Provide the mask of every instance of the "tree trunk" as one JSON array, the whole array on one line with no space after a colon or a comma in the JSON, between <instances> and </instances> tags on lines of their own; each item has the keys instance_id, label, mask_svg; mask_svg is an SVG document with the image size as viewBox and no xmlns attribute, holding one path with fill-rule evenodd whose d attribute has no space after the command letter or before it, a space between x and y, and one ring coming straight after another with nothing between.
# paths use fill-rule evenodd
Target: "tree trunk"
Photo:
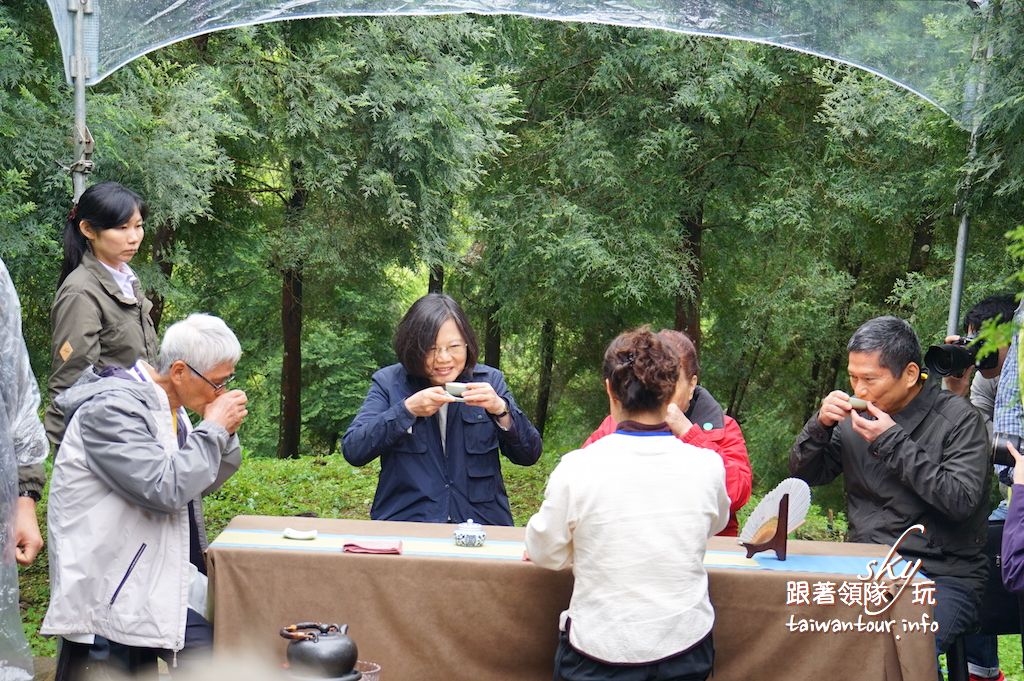
<instances>
[{"instance_id":1,"label":"tree trunk","mask_svg":"<svg viewBox=\"0 0 1024 681\"><path fill-rule=\"evenodd\" d=\"M810 380L807 391L805 395L803 408L801 416L801 422L806 423L814 412L818 400L821 395L821 378L825 359L816 356L812 361Z\"/></svg>"},{"instance_id":2,"label":"tree trunk","mask_svg":"<svg viewBox=\"0 0 1024 681\"><path fill-rule=\"evenodd\" d=\"M210 35L209 33L191 38L191 41L193 45L200 53L205 55L208 45Z\"/></svg>"},{"instance_id":3,"label":"tree trunk","mask_svg":"<svg viewBox=\"0 0 1024 681\"><path fill-rule=\"evenodd\" d=\"M173 264L168 258L175 242L176 233L169 222L164 222L154 230L151 252L152 259L167 280L171 279ZM150 289L147 294L153 306L150 313L155 329L159 330L165 303L164 297Z\"/></svg>"},{"instance_id":4,"label":"tree trunk","mask_svg":"<svg viewBox=\"0 0 1024 681\"><path fill-rule=\"evenodd\" d=\"M486 307L485 341L484 354L484 359L486 364L496 369L500 369L501 353L501 327L496 318L498 307L497 303Z\"/></svg>"},{"instance_id":5,"label":"tree trunk","mask_svg":"<svg viewBox=\"0 0 1024 681\"><path fill-rule=\"evenodd\" d=\"M928 263L934 236L934 231L937 215L933 213L923 217L914 225L913 238L907 272L923 272Z\"/></svg>"},{"instance_id":6,"label":"tree trunk","mask_svg":"<svg viewBox=\"0 0 1024 681\"><path fill-rule=\"evenodd\" d=\"M444 287L444 269L442 265L435 265L430 268L428 286L428 293L443 293Z\"/></svg>"},{"instance_id":7,"label":"tree trunk","mask_svg":"<svg viewBox=\"0 0 1024 681\"><path fill-rule=\"evenodd\" d=\"M283 349L281 380L281 402L277 458L298 458L301 432L301 383L302 371L301 350L303 299L302 293L303 275L301 263L294 263L282 269L282 301L281 310ZM306 189L297 186L289 198L286 211L290 219L296 219L306 204ZM293 178L297 169L293 167Z\"/></svg>"},{"instance_id":8,"label":"tree trunk","mask_svg":"<svg viewBox=\"0 0 1024 681\"><path fill-rule=\"evenodd\" d=\"M751 380L755 373L763 346L759 343L755 349L747 371L744 377L734 388L726 413L733 418L739 421L742 402L745 398L746 393Z\"/></svg>"},{"instance_id":9,"label":"tree trunk","mask_svg":"<svg viewBox=\"0 0 1024 681\"><path fill-rule=\"evenodd\" d=\"M298 458L301 429L301 342L302 320L302 272L300 267L293 267L282 272L283 279L281 312L284 348L281 379L281 408L277 457L282 458Z\"/></svg>"},{"instance_id":10,"label":"tree trunk","mask_svg":"<svg viewBox=\"0 0 1024 681\"><path fill-rule=\"evenodd\" d=\"M823 390L822 397L833 389L837 382L839 374L841 370L846 371L848 364L848 354L845 349L845 345L837 348L837 352L833 354L830 362L827 367L828 371L826 378L826 382L823 386Z\"/></svg>"},{"instance_id":11,"label":"tree trunk","mask_svg":"<svg viewBox=\"0 0 1024 681\"><path fill-rule=\"evenodd\" d=\"M543 323L541 335L541 342L540 357L541 363L538 390L537 408L534 423L542 437L543 436L549 405L551 390L554 354L556 339L556 329L554 319L546 318Z\"/></svg>"},{"instance_id":12,"label":"tree trunk","mask_svg":"<svg viewBox=\"0 0 1024 681\"><path fill-rule=\"evenodd\" d=\"M687 332L699 353L701 342L700 316L701 310L701 292L703 280L703 269L701 261L701 250L703 223L703 212L701 208L693 215L683 217L684 233L680 248L691 256L691 269L693 284L691 291L677 293L675 304L675 330Z\"/></svg>"},{"instance_id":13,"label":"tree trunk","mask_svg":"<svg viewBox=\"0 0 1024 681\"><path fill-rule=\"evenodd\" d=\"M813 363L810 379L809 393L804 403L803 422L806 422L817 409L818 401L834 389L840 372L845 366L847 359L846 344L849 340L839 334L848 324L850 312L853 302L853 291L849 291L847 297L842 301L837 309L835 329L834 335L837 341L830 353L816 357ZM863 270L863 263L859 260L851 261L846 270L854 280L858 280Z\"/></svg>"}]
</instances>

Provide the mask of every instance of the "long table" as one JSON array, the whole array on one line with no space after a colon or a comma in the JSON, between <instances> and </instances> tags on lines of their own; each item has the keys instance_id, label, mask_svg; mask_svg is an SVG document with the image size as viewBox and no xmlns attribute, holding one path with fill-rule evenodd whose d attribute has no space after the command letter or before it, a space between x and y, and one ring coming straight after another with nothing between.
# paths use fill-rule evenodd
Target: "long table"
<instances>
[{"instance_id":1,"label":"long table","mask_svg":"<svg viewBox=\"0 0 1024 681\"><path fill-rule=\"evenodd\" d=\"M487 527L487 545L479 549L455 547L450 525L287 517L237 516L212 544L208 554L217 656L247 656L270 668L281 666L287 643L277 635L281 626L302 621L346 623L362 658L380 663L385 681L545 681L551 679L559 613L568 605L573 583L571 571L549 571L523 560L523 528ZM867 617L853 595L870 559L881 561L887 546L790 541L788 561L778 561L771 552L747 560L734 539L712 538L706 560L715 612L715 681L762 681L804 679L895 681L935 681L934 636L926 630L933 611L926 598L915 604L910 588L880 617ZM402 555L370 555L343 553L342 544L362 538L402 540ZM319 531L314 541L283 539L283 528ZM830 590L836 603L827 603Z\"/></svg>"}]
</instances>

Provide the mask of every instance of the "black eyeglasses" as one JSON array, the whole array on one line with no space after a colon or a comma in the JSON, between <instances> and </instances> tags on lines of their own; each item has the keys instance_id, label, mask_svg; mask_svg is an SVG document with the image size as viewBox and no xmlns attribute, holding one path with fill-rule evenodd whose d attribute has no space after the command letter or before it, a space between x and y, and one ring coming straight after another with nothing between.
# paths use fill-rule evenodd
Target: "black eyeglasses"
<instances>
[{"instance_id":1,"label":"black eyeglasses","mask_svg":"<svg viewBox=\"0 0 1024 681\"><path fill-rule=\"evenodd\" d=\"M222 383L216 384L211 381L196 369L186 362L183 362L188 368L210 386L213 388L214 392L219 392L225 389L235 378L235 374L232 374L225 379Z\"/></svg>"}]
</instances>

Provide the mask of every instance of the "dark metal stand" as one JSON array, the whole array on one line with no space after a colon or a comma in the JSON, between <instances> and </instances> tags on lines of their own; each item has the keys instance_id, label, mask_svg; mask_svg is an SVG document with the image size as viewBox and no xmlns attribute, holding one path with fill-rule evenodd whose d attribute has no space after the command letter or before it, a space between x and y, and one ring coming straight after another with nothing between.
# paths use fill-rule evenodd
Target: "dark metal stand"
<instances>
[{"instance_id":1,"label":"dark metal stand","mask_svg":"<svg viewBox=\"0 0 1024 681\"><path fill-rule=\"evenodd\" d=\"M789 494L784 494L780 500L779 507L777 528L772 538L765 542L756 544L740 542L747 550L746 558L750 558L757 553L771 549L775 551L777 558L781 561L786 561L787 551L788 519Z\"/></svg>"}]
</instances>

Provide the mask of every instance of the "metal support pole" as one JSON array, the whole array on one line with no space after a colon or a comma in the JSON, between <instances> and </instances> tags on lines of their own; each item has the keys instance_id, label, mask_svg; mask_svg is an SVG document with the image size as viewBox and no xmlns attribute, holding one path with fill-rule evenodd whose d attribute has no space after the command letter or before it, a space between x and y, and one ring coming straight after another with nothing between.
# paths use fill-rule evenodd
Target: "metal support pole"
<instances>
[{"instance_id":1,"label":"metal support pole","mask_svg":"<svg viewBox=\"0 0 1024 681\"><path fill-rule=\"evenodd\" d=\"M68 0L68 11L74 13L74 52L71 58L70 70L74 83L74 127L75 159L70 167L74 191L73 200L76 204L86 187L86 180L93 168L91 157L94 147L94 141L86 124L86 102L85 95L88 66L84 43L84 31L85 15L93 13L92 0Z\"/></svg>"},{"instance_id":2,"label":"metal support pole","mask_svg":"<svg viewBox=\"0 0 1024 681\"><path fill-rule=\"evenodd\" d=\"M964 281L964 274L970 219L969 212L965 208L962 213L957 238L949 314L947 322L947 335L959 335L959 319Z\"/></svg>"},{"instance_id":3,"label":"metal support pole","mask_svg":"<svg viewBox=\"0 0 1024 681\"><path fill-rule=\"evenodd\" d=\"M949 310L947 321L947 335L957 335L959 331L959 320L964 282L967 246L970 224L970 216L968 201L973 185L973 173L968 173L964 178L956 205L956 211L960 216ZM985 56L974 77L968 79L965 85L965 106L970 107L969 112L972 121L970 139L968 147L968 161L973 161L977 154L980 120L978 109L985 90L985 66L994 54L990 43L985 51ZM980 41L976 34L972 51L972 60L976 59L979 51ZM981 3L971 8L985 10L985 3Z\"/></svg>"}]
</instances>

